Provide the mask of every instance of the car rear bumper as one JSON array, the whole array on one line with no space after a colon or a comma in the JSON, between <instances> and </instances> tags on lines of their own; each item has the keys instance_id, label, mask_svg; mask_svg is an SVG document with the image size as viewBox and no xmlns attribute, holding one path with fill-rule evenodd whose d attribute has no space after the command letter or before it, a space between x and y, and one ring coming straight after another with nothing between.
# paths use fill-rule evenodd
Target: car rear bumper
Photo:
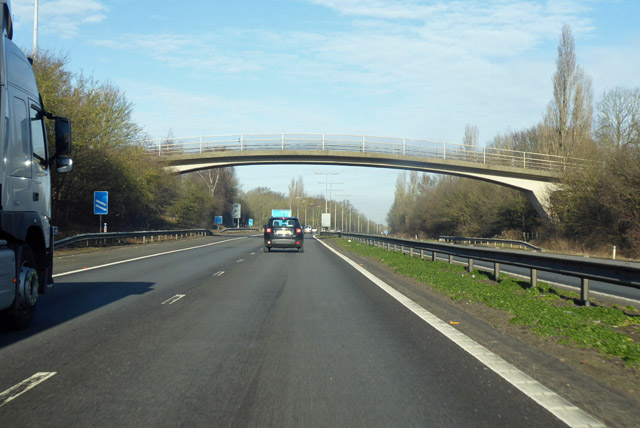
<instances>
[{"instance_id":1,"label":"car rear bumper","mask_svg":"<svg viewBox=\"0 0 640 428\"><path fill-rule=\"evenodd\" d=\"M273 248L299 248L303 246L303 240L299 240L287 238L278 238L276 239L272 239L270 244L265 241L265 246Z\"/></svg>"}]
</instances>

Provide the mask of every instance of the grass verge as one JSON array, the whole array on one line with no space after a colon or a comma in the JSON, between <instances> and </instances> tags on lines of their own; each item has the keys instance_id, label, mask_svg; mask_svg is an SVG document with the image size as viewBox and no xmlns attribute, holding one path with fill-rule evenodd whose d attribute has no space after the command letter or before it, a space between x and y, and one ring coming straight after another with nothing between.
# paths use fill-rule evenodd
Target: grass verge
<instances>
[{"instance_id":1,"label":"grass verge","mask_svg":"<svg viewBox=\"0 0 640 428\"><path fill-rule=\"evenodd\" d=\"M575 293L558 289L538 280L538 287L530 287L529 283L502 274L500 283L495 282L490 274L479 271L468 273L463 266L422 260L353 241L337 239L338 244L348 250L366 257L372 257L393 268L396 273L411 277L436 289L455 300L483 303L487 306L505 311L512 315L511 323L526 326L540 336L552 339L564 344L573 344L583 348L596 350L603 356L620 358L626 365L640 368L640 313L635 308L597 303L590 308L577 305L579 296Z\"/></svg>"}]
</instances>

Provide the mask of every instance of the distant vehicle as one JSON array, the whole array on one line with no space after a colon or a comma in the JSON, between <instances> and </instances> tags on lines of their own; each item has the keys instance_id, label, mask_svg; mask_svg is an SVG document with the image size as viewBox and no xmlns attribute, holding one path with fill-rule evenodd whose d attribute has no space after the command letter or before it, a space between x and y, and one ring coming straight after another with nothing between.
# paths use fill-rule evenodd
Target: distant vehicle
<instances>
[{"instance_id":1,"label":"distant vehicle","mask_svg":"<svg viewBox=\"0 0 640 428\"><path fill-rule=\"evenodd\" d=\"M270 252L272 248L296 248L301 254L304 250L304 232L297 217L272 217L267 224L264 233L264 252Z\"/></svg>"},{"instance_id":2,"label":"distant vehicle","mask_svg":"<svg viewBox=\"0 0 640 428\"><path fill-rule=\"evenodd\" d=\"M313 233L317 233L318 231L319 230L315 227L312 227L311 232Z\"/></svg>"},{"instance_id":3,"label":"distant vehicle","mask_svg":"<svg viewBox=\"0 0 640 428\"><path fill-rule=\"evenodd\" d=\"M39 295L51 290L53 286L52 272L54 241L54 227L51 223L51 188L50 175L53 168L59 173L72 171L72 161L69 155L71 151L71 127L69 119L54 116L45 110L38 90L31 63L12 40L13 28L9 0L0 0L1 27L0 46L0 157L0 263L0 316L15 328L26 328L32 319ZM55 153L50 153L48 149L44 118L53 119L55 130Z\"/></svg>"},{"instance_id":4,"label":"distant vehicle","mask_svg":"<svg viewBox=\"0 0 640 428\"><path fill-rule=\"evenodd\" d=\"M308 225L304 227L304 232L307 233L311 233L312 231L312 227Z\"/></svg>"}]
</instances>

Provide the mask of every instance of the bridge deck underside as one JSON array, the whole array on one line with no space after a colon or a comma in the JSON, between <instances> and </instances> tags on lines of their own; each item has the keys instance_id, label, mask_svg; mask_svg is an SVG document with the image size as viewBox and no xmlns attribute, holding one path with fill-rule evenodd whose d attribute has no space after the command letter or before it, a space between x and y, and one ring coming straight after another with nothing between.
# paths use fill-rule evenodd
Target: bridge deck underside
<instances>
[{"instance_id":1,"label":"bridge deck underside","mask_svg":"<svg viewBox=\"0 0 640 428\"><path fill-rule=\"evenodd\" d=\"M456 159L427 158L423 156L412 156L388 154L335 151L279 151L269 150L240 152L236 151L222 151L188 154L178 154L164 157L168 162L168 168L178 173L184 173L211 168L250 165L289 164L319 164L399 169L460 176L494 183L524 192L540 215L544 218L548 217L547 208L549 194L560 180L560 174L555 172L507 165L483 164L476 161L468 161Z\"/></svg>"}]
</instances>

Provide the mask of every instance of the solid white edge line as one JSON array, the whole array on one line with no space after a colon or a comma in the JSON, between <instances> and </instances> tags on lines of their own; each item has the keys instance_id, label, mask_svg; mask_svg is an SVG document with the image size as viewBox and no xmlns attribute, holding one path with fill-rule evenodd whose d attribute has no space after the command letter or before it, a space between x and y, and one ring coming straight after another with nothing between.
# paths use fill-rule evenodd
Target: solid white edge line
<instances>
[{"instance_id":1,"label":"solid white edge line","mask_svg":"<svg viewBox=\"0 0 640 428\"><path fill-rule=\"evenodd\" d=\"M436 316L377 277L347 257L332 248L320 240L319 241L327 248L411 311L465 351L471 355L549 412L568 425L573 428L585 428L606 427L602 423L526 374Z\"/></svg>"},{"instance_id":2,"label":"solid white edge line","mask_svg":"<svg viewBox=\"0 0 640 428\"><path fill-rule=\"evenodd\" d=\"M10 388L0 394L0 407L1 407L48 379L56 374L58 372L38 372L29 378Z\"/></svg>"},{"instance_id":3,"label":"solid white edge line","mask_svg":"<svg viewBox=\"0 0 640 428\"><path fill-rule=\"evenodd\" d=\"M97 269L116 265L145 259L175 253L192 250L219 244L240 239L245 239L245 237L237 237L239 238L234 238L216 242L187 248L168 251L130 259L119 261L97 266L89 267L72 271L56 274L51 276L54 278Z\"/></svg>"}]
</instances>

